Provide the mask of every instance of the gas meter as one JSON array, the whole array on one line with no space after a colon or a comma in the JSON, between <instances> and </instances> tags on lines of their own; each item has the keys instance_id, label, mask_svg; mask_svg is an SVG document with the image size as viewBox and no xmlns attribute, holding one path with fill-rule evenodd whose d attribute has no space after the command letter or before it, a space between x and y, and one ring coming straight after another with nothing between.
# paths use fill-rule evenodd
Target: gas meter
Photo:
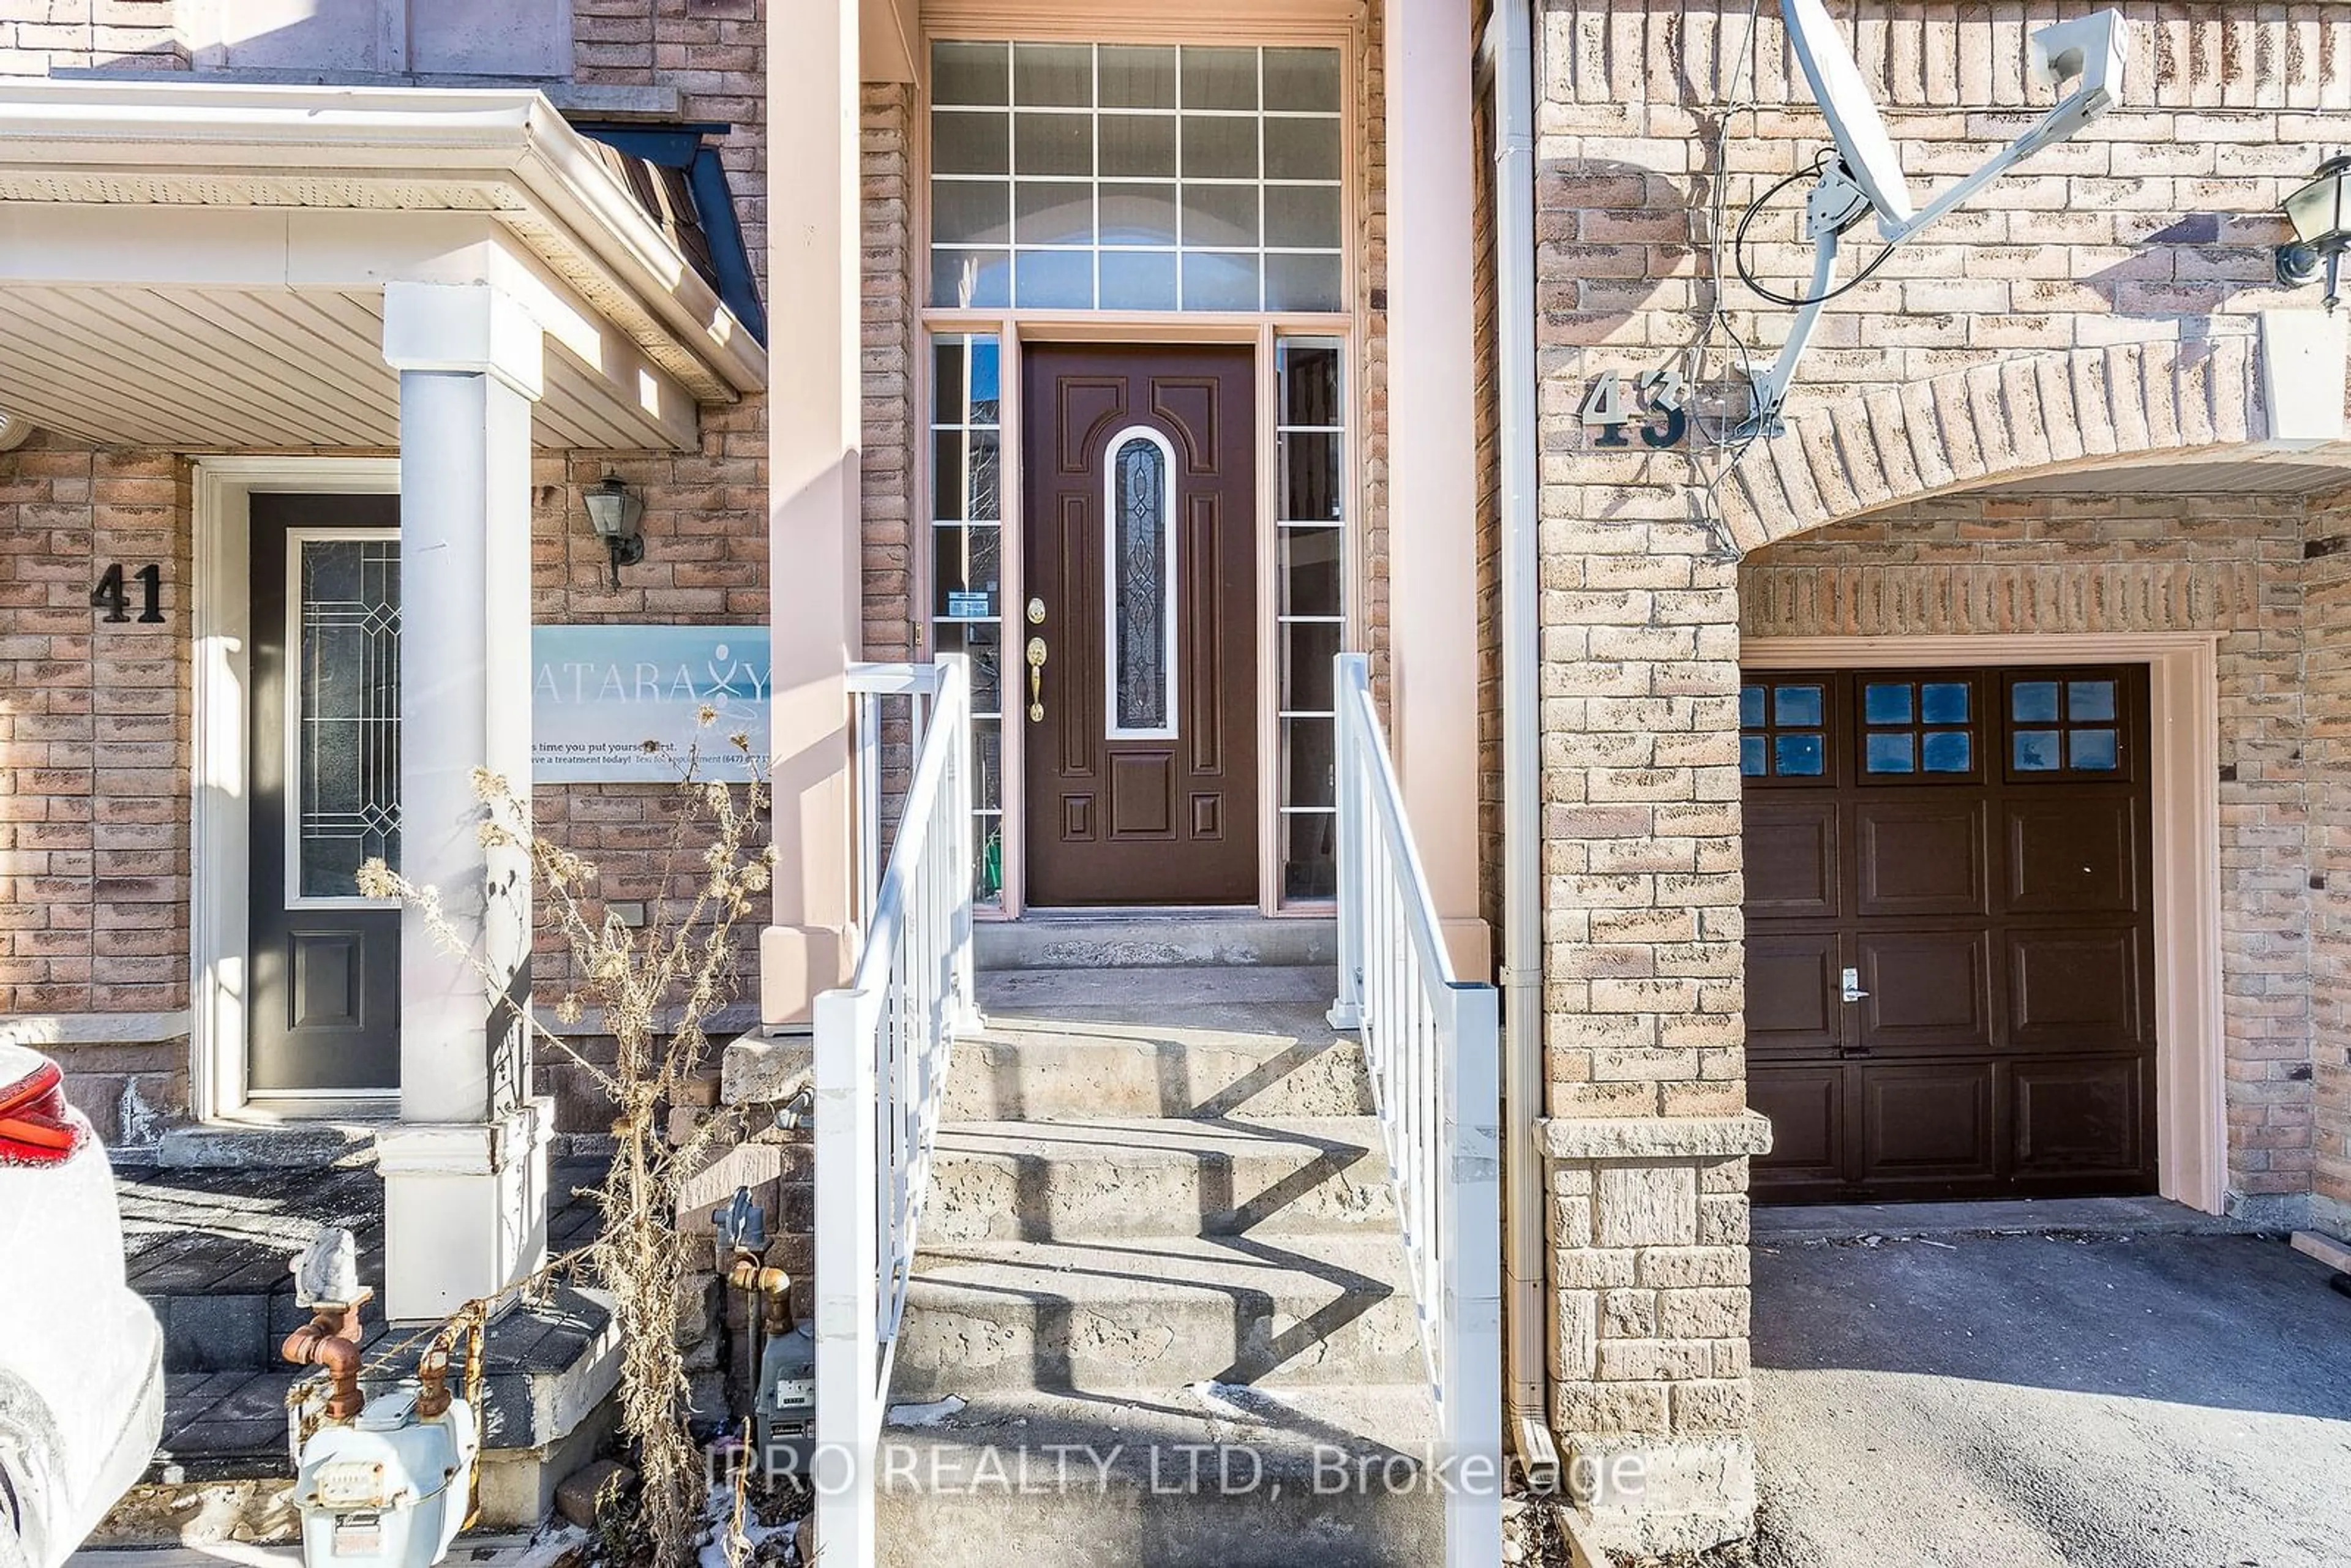
<instances>
[{"instance_id":1,"label":"gas meter","mask_svg":"<svg viewBox=\"0 0 2351 1568\"><path fill-rule=\"evenodd\" d=\"M809 1326L802 1324L767 1339L760 1360L758 1390L756 1402L757 1433L760 1462L771 1471L806 1476L812 1457L816 1394L813 1338Z\"/></svg>"},{"instance_id":2,"label":"gas meter","mask_svg":"<svg viewBox=\"0 0 2351 1568\"><path fill-rule=\"evenodd\" d=\"M371 1568L429 1568L444 1557L468 1511L471 1475L477 1458L475 1418L465 1399L451 1397L437 1416L419 1414L420 1385L412 1380L371 1399L354 1419L322 1425L302 1449L295 1489L306 1568L323 1568L331 1563L364 1563Z\"/></svg>"}]
</instances>

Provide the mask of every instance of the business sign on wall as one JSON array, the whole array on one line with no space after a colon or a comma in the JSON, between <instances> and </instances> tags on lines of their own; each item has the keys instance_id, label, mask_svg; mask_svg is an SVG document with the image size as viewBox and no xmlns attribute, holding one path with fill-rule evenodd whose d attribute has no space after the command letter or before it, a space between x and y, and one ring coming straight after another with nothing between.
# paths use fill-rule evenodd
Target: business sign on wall
<instances>
[{"instance_id":1,"label":"business sign on wall","mask_svg":"<svg viewBox=\"0 0 2351 1568\"><path fill-rule=\"evenodd\" d=\"M533 633L533 776L536 782L675 782L698 748L698 776L738 779L747 775L745 760L727 737L747 732L753 753L765 757L769 741L770 656L768 632L765 627L580 624L535 626ZM716 714L706 727L699 720L705 707Z\"/></svg>"}]
</instances>

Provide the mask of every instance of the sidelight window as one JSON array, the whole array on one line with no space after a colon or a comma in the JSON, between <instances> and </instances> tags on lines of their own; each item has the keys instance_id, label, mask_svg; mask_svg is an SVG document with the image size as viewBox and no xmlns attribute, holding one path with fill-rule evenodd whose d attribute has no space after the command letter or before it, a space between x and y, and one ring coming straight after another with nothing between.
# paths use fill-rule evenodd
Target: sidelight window
<instances>
[{"instance_id":1,"label":"sidelight window","mask_svg":"<svg viewBox=\"0 0 2351 1568\"><path fill-rule=\"evenodd\" d=\"M1334 48L1197 47L942 41L932 47L931 305L943 308L1332 312L1346 307L1343 257L1343 91L1341 51Z\"/></svg>"},{"instance_id":2,"label":"sidelight window","mask_svg":"<svg viewBox=\"0 0 2351 1568\"><path fill-rule=\"evenodd\" d=\"M965 653L969 659L974 715L975 842L978 847L977 897L987 903L1000 897L1002 862L1001 756L1002 748L1001 644L1002 486L1001 344L993 334L943 334L932 343L931 475L932 646L939 653Z\"/></svg>"},{"instance_id":3,"label":"sidelight window","mask_svg":"<svg viewBox=\"0 0 2351 1568\"><path fill-rule=\"evenodd\" d=\"M1177 591L1172 447L1157 432L1135 426L1113 439L1106 476L1104 579L1106 600L1108 689L1112 695L1110 739L1169 738L1175 737Z\"/></svg>"},{"instance_id":4,"label":"sidelight window","mask_svg":"<svg viewBox=\"0 0 2351 1568\"><path fill-rule=\"evenodd\" d=\"M1280 816L1284 897L1322 900L1336 893L1335 657L1343 649L1346 627L1345 582L1352 493L1344 453L1346 426L1342 342L1332 338L1285 337L1277 340L1277 632L1280 648Z\"/></svg>"}]
</instances>

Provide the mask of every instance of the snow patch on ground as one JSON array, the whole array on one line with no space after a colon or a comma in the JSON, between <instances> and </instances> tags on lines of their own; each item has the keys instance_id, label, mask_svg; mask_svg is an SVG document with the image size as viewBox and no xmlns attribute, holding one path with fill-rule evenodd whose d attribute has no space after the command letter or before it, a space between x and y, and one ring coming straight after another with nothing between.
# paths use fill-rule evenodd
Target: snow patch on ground
<instances>
[{"instance_id":1,"label":"snow patch on ground","mask_svg":"<svg viewBox=\"0 0 2351 1568\"><path fill-rule=\"evenodd\" d=\"M892 1406L886 1411L886 1423L891 1426L904 1427L923 1427L938 1426L964 1409L967 1402L958 1396L949 1396L934 1402Z\"/></svg>"}]
</instances>

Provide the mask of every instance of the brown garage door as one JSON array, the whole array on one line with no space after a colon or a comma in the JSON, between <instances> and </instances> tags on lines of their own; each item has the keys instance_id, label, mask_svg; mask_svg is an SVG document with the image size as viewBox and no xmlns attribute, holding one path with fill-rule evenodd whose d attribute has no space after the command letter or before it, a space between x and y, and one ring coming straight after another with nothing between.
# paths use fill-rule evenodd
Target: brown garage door
<instances>
[{"instance_id":1,"label":"brown garage door","mask_svg":"<svg viewBox=\"0 0 2351 1568\"><path fill-rule=\"evenodd\" d=\"M1746 673L1740 696L1746 871L1747 1037L1751 1103L1773 1121L1774 1150L1754 1168L1758 1201L1790 1202L2143 1193L2155 1189L2151 883L2147 685L2143 666Z\"/></svg>"}]
</instances>

